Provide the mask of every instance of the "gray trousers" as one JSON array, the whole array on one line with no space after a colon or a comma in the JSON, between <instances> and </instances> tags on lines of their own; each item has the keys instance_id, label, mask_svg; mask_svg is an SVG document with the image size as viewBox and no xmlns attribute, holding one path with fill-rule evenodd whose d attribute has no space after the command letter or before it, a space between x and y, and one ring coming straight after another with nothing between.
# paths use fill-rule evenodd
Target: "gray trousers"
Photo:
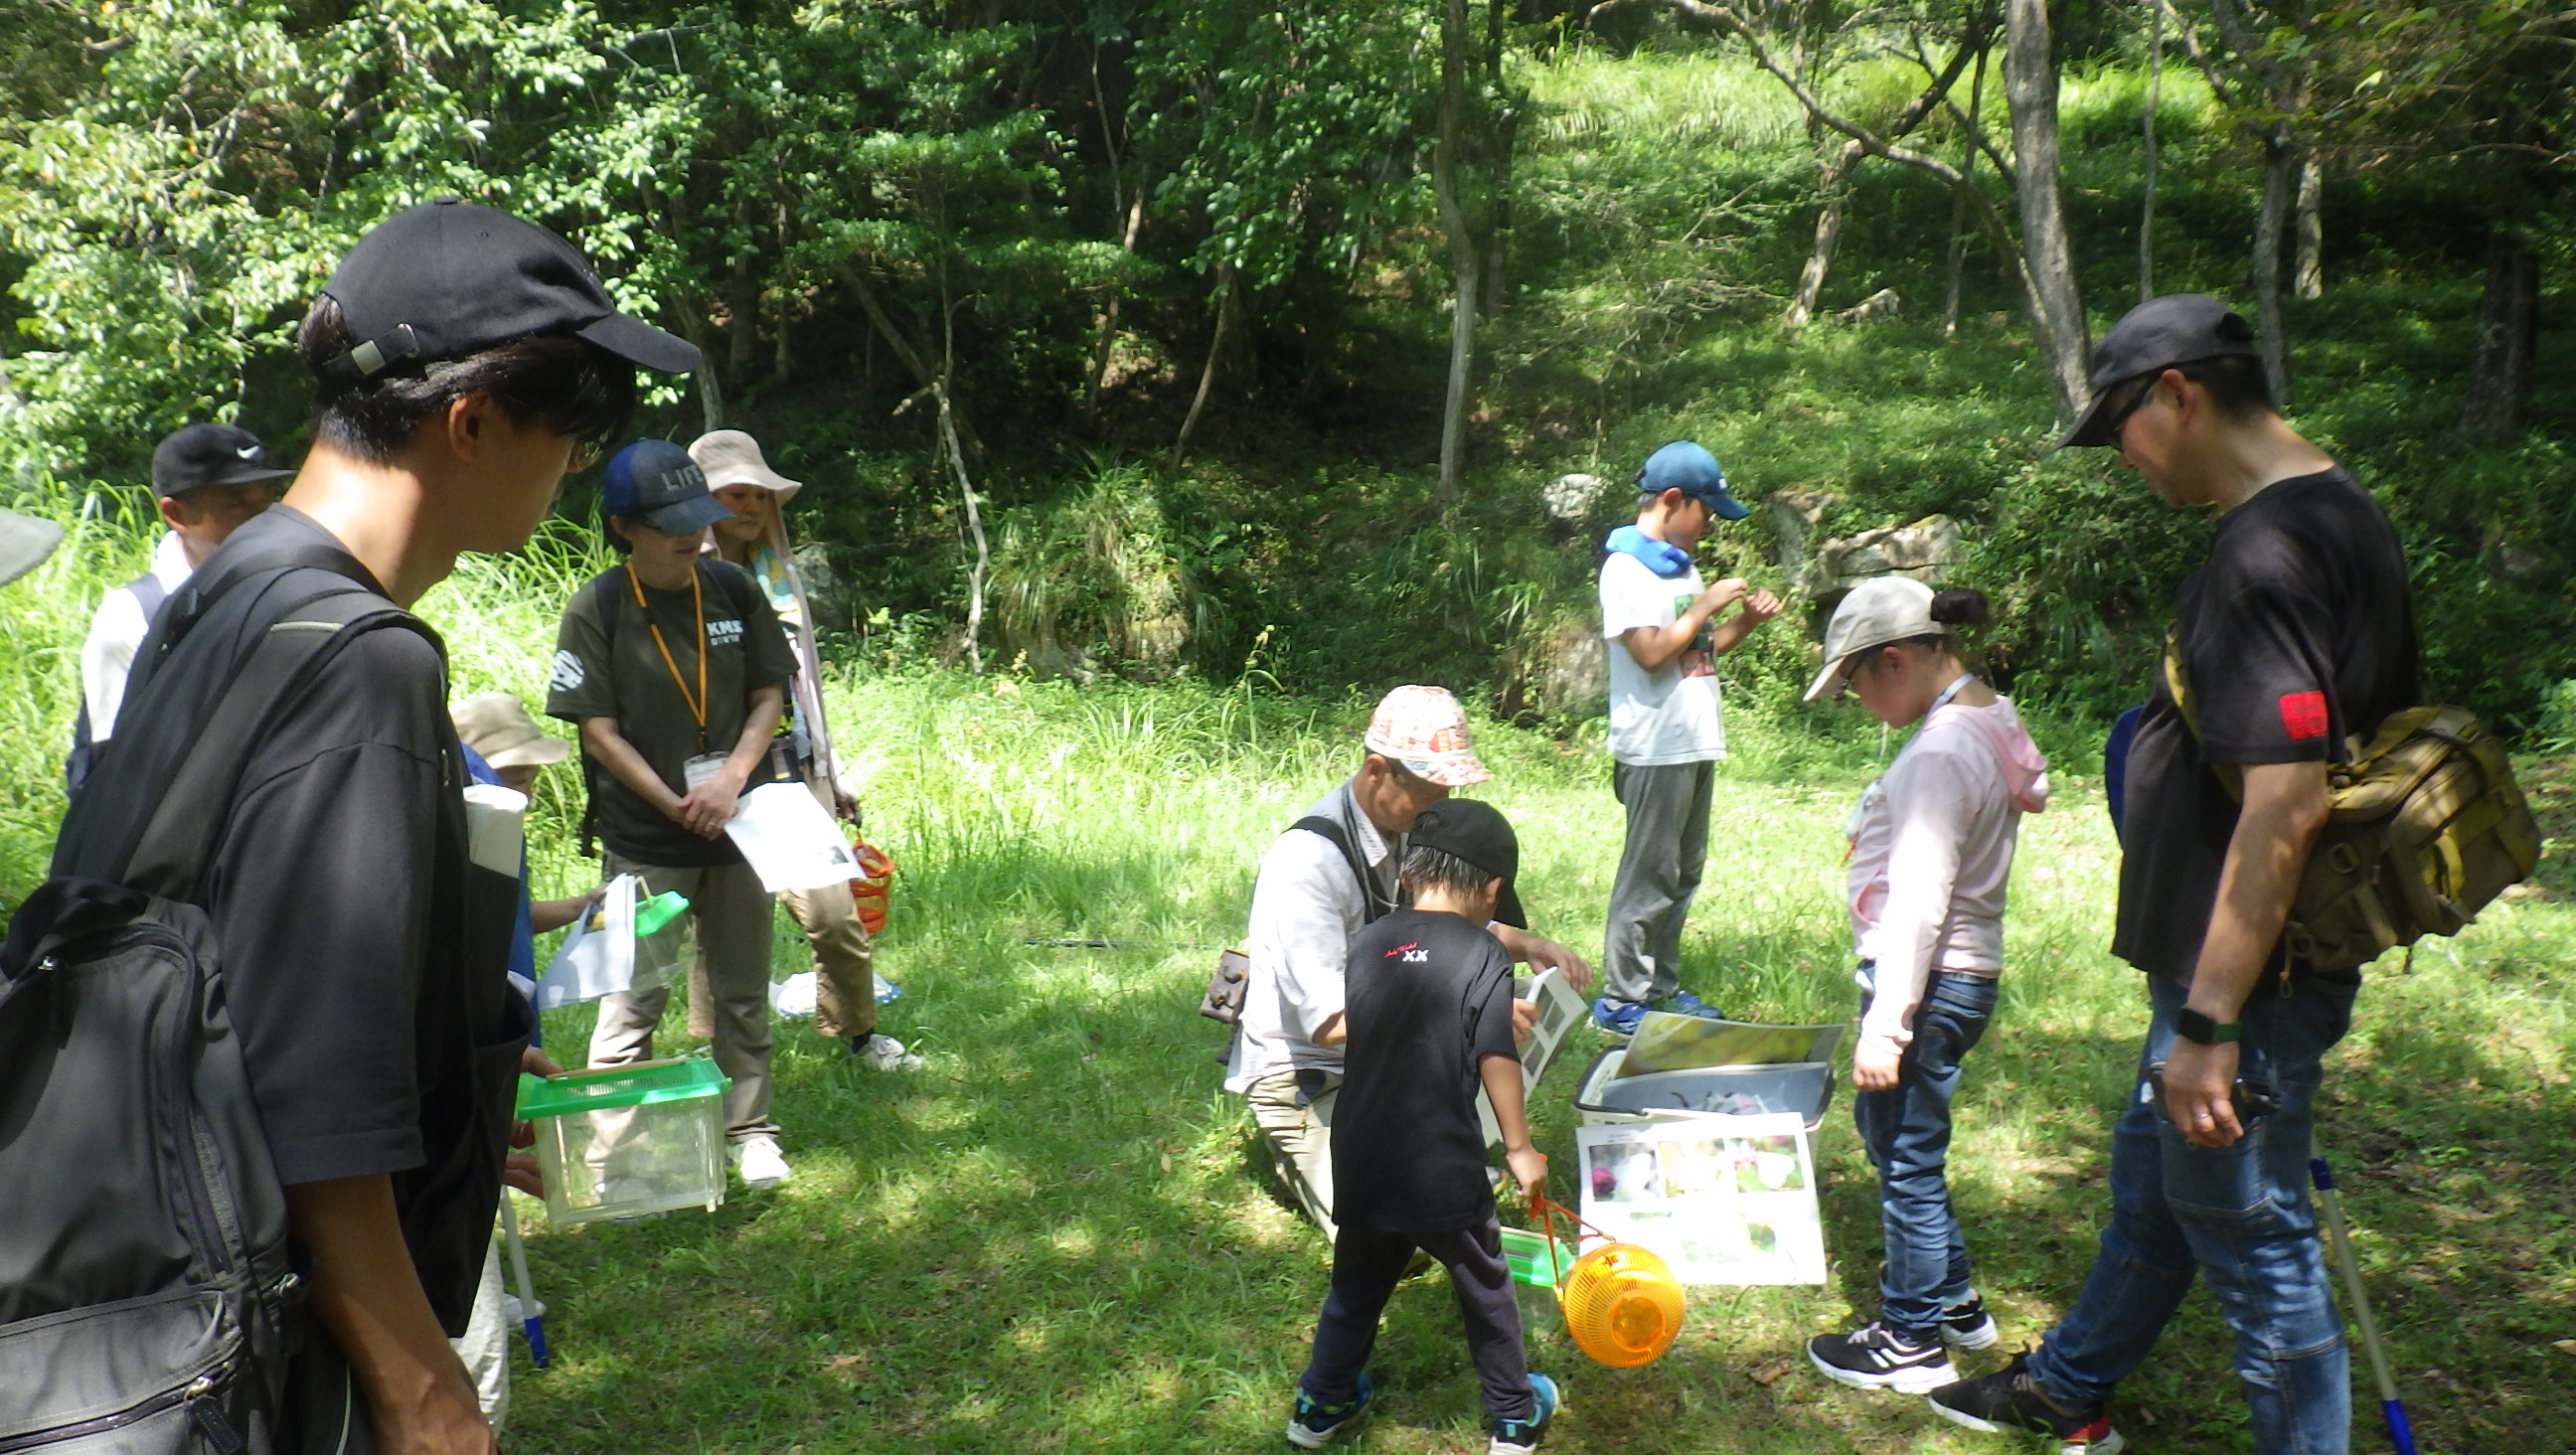
<instances>
[{"instance_id":1,"label":"gray trousers","mask_svg":"<svg viewBox=\"0 0 2576 1455\"><path fill-rule=\"evenodd\" d=\"M723 1099L729 1141L779 1131L770 1117L770 1068L773 1046L768 990L774 901L748 864L698 868L648 866L611 852L606 858L605 874L635 873L643 883L639 899L675 890L688 898L697 944L697 965L689 978L708 992L702 997L717 1067L732 1082ZM679 924L676 920L656 934L637 940L636 980L645 987L603 997L588 1052L592 1066L620 1065L652 1058L654 1032L670 996L670 972L678 956Z\"/></svg>"},{"instance_id":2,"label":"gray trousers","mask_svg":"<svg viewBox=\"0 0 2576 1455\"><path fill-rule=\"evenodd\" d=\"M1626 811L1626 836L1609 906L1600 993L1613 1000L1644 1004L1680 989L1677 973L1683 927L1705 863L1716 763L1704 762L1643 767L1614 762L1614 792Z\"/></svg>"}]
</instances>

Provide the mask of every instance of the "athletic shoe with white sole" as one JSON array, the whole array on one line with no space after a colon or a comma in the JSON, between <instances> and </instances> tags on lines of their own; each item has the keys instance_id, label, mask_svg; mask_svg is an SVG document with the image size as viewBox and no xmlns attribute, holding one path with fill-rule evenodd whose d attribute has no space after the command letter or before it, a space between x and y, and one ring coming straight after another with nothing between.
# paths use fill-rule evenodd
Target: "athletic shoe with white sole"
<instances>
[{"instance_id":1,"label":"athletic shoe with white sole","mask_svg":"<svg viewBox=\"0 0 2576 1455\"><path fill-rule=\"evenodd\" d=\"M1830 1379L1853 1387L1887 1389L1919 1395L1958 1381L1958 1375L1943 1344L1936 1337L1917 1345L1876 1320L1851 1333L1820 1335L1808 1341L1807 1352L1816 1369Z\"/></svg>"},{"instance_id":2,"label":"athletic shoe with white sole","mask_svg":"<svg viewBox=\"0 0 2576 1455\"><path fill-rule=\"evenodd\" d=\"M732 1143L727 1150L729 1159L733 1162L747 1190L757 1190L777 1186L793 1177L792 1169L780 1153L775 1137L767 1134L756 1134Z\"/></svg>"},{"instance_id":3,"label":"athletic shoe with white sole","mask_svg":"<svg viewBox=\"0 0 2576 1455\"><path fill-rule=\"evenodd\" d=\"M2039 1434L2054 1438L2058 1455L2118 1455L2126 1442L2111 1425L2103 1408L2069 1413L2040 1394L2026 1368L2027 1354L2016 1355L2006 1370L1961 1381L1931 1391L1927 1399L1936 1412L1959 1425L1990 1432Z\"/></svg>"},{"instance_id":4,"label":"athletic shoe with white sole","mask_svg":"<svg viewBox=\"0 0 2576 1455\"><path fill-rule=\"evenodd\" d=\"M1556 1413L1563 1407L1558 1386L1548 1375L1532 1372L1529 1378L1537 1403L1536 1413L1530 1418L1519 1420L1494 1419L1489 1424L1491 1439L1487 1455L1524 1455L1536 1447Z\"/></svg>"},{"instance_id":5,"label":"athletic shoe with white sole","mask_svg":"<svg viewBox=\"0 0 2576 1455\"><path fill-rule=\"evenodd\" d=\"M1981 1295L1972 1291L1964 1302L1944 1308L1939 1334L1942 1342L1956 1349L1979 1350L1994 1346L1999 1336L1996 1324L1984 1306Z\"/></svg>"},{"instance_id":6,"label":"athletic shoe with white sole","mask_svg":"<svg viewBox=\"0 0 2576 1455\"><path fill-rule=\"evenodd\" d=\"M1368 1375L1364 1372L1358 1377L1355 1394L1350 1400L1329 1406L1317 1400L1300 1385L1291 1419L1286 1428L1286 1439L1301 1448L1318 1449L1350 1438L1363 1420L1373 1397L1373 1387Z\"/></svg>"},{"instance_id":7,"label":"athletic shoe with white sole","mask_svg":"<svg viewBox=\"0 0 2576 1455\"><path fill-rule=\"evenodd\" d=\"M882 1033L873 1033L867 1036L850 1038L850 1055L863 1066L876 1071L913 1071L921 1069L926 1063L922 1057L908 1052L900 1040Z\"/></svg>"}]
</instances>

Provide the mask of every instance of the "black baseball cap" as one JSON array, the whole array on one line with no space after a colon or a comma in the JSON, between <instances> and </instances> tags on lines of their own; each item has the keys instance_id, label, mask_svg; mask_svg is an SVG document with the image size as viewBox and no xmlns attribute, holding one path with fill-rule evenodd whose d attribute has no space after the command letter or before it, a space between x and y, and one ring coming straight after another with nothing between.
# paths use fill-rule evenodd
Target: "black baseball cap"
<instances>
[{"instance_id":1,"label":"black baseball cap","mask_svg":"<svg viewBox=\"0 0 2576 1455\"><path fill-rule=\"evenodd\" d=\"M2093 399L2084 416L2056 447L2103 447L2115 444L2110 416L2114 385L2142 375L2180 365L2223 356L2258 357L2252 325L2218 299L2197 293L2158 296L2133 308L2099 341L2092 353L2087 381Z\"/></svg>"},{"instance_id":2,"label":"black baseball cap","mask_svg":"<svg viewBox=\"0 0 2576 1455\"><path fill-rule=\"evenodd\" d=\"M1494 914L1495 920L1515 928L1527 929L1526 916L1516 892L1518 849L1516 834L1504 816L1489 803L1477 799L1449 798L1422 812L1405 839L1408 848L1432 848L1451 855L1476 869L1503 881Z\"/></svg>"},{"instance_id":3,"label":"black baseball cap","mask_svg":"<svg viewBox=\"0 0 2576 1455\"><path fill-rule=\"evenodd\" d=\"M338 303L354 342L349 350L319 366L324 376L352 382L409 365L466 356L525 336L568 333L640 367L662 373L685 373L699 367L700 350L679 337L619 312L583 256L557 234L504 212L450 197L397 212L360 237L322 291Z\"/></svg>"},{"instance_id":4,"label":"black baseball cap","mask_svg":"<svg viewBox=\"0 0 2576 1455\"><path fill-rule=\"evenodd\" d=\"M686 534L734 517L731 509L711 494L703 470L678 443L644 437L626 446L609 459L603 474L601 509L605 516L641 517L656 530L675 535Z\"/></svg>"},{"instance_id":5,"label":"black baseball cap","mask_svg":"<svg viewBox=\"0 0 2576 1455\"><path fill-rule=\"evenodd\" d=\"M257 483L292 475L294 471L269 466L261 441L248 431L229 424L206 422L187 425L164 438L155 449L151 473L156 496L167 498L210 486Z\"/></svg>"}]
</instances>

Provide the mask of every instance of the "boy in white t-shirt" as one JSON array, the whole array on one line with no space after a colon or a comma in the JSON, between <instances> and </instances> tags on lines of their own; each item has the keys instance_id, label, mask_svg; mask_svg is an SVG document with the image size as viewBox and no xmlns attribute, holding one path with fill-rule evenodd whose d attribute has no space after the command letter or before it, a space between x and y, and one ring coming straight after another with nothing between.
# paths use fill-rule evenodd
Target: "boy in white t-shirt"
<instances>
[{"instance_id":1,"label":"boy in white t-shirt","mask_svg":"<svg viewBox=\"0 0 2576 1455\"><path fill-rule=\"evenodd\" d=\"M1777 598L1734 577L1704 587L1690 555L1715 519L1742 520L1750 511L1728 493L1718 461L1698 443L1678 441L1656 450L1639 473L1638 520L1609 534L1599 578L1604 638L1609 640L1610 734L1615 792L1627 815L1626 839L1609 909L1602 996L1594 1005L1595 1021L1615 1034L1631 1035L1648 1008L1717 1018L1719 1013L1679 986L1680 935L1704 865L1715 763L1726 755L1714 661L1781 610Z\"/></svg>"}]
</instances>

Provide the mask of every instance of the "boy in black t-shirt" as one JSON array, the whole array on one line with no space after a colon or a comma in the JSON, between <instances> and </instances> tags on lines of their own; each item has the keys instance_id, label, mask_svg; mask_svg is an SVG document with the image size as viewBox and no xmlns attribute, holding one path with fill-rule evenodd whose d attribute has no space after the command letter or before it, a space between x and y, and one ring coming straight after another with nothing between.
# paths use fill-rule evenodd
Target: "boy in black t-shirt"
<instances>
[{"instance_id":1,"label":"boy in black t-shirt","mask_svg":"<svg viewBox=\"0 0 2576 1455\"><path fill-rule=\"evenodd\" d=\"M1364 1368L1385 1303L1417 1247L1448 1267L1490 1419L1493 1455L1531 1450L1560 1404L1553 1380L1528 1371L1489 1181L1475 1095L1484 1088L1503 1136L1507 1164L1525 1198L1544 1189L1546 1161L1530 1144L1514 1042L1511 963L1488 931L1499 903L1515 916L1516 837L1499 812L1478 800L1452 800L1417 819L1400 872L1414 906L1385 916L1357 937L1347 962L1347 1011L1326 1020L1318 1042L1345 1045L1345 1076L1331 1130L1338 1228L1331 1286L1286 1434L1293 1444L1314 1449L1349 1435L1374 1396Z\"/></svg>"}]
</instances>

